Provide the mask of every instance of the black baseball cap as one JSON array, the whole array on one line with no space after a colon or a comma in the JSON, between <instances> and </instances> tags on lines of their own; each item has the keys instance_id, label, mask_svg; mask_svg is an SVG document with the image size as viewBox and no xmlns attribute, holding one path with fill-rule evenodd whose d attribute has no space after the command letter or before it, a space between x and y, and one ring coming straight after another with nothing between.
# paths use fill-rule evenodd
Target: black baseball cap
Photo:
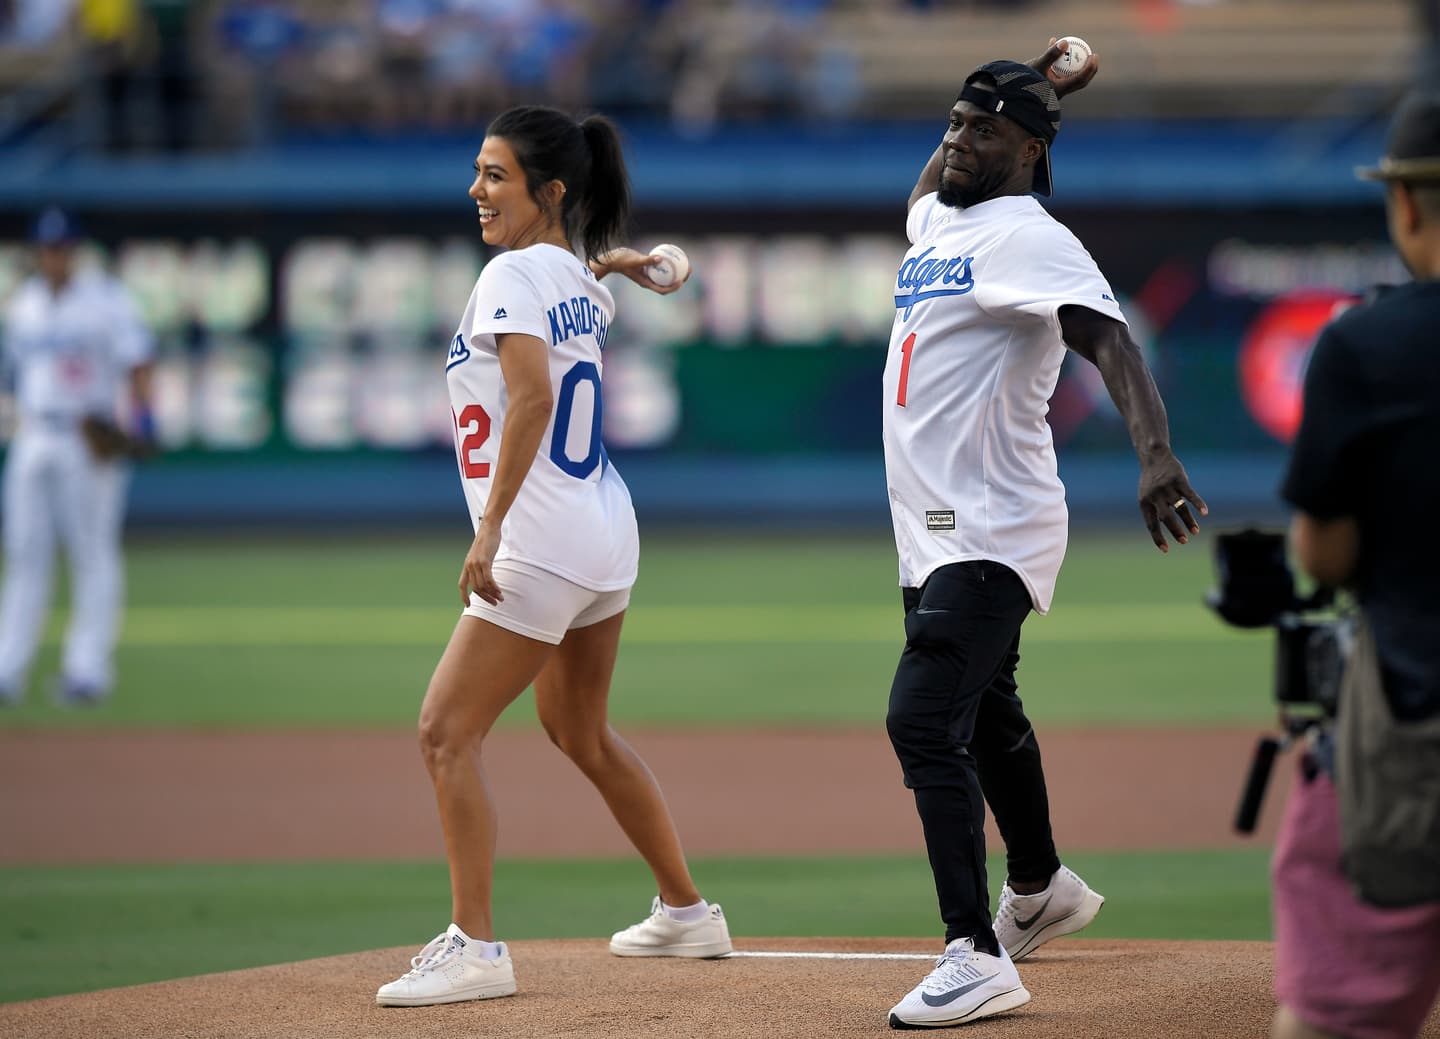
<instances>
[{"instance_id":1,"label":"black baseball cap","mask_svg":"<svg viewBox=\"0 0 1440 1039\"><path fill-rule=\"evenodd\" d=\"M79 224L72 215L57 207L51 206L42 211L36 218L32 227L31 240L38 245L48 246L74 244L83 237Z\"/></svg>"},{"instance_id":2,"label":"black baseball cap","mask_svg":"<svg viewBox=\"0 0 1440 1039\"><path fill-rule=\"evenodd\" d=\"M1047 78L1025 64L1007 60L998 60L984 64L967 76L957 99L967 101L985 110L1007 117L1044 142L1044 151L1040 161L1036 164L1032 189L1037 193L1048 196L1054 193L1049 148L1060 128L1061 114L1059 99ZM987 79L994 84L994 91L980 89L971 85L978 79Z\"/></svg>"},{"instance_id":3,"label":"black baseball cap","mask_svg":"<svg viewBox=\"0 0 1440 1039\"><path fill-rule=\"evenodd\" d=\"M1411 91L1402 101L1393 116L1387 139L1387 152L1375 167L1356 168L1357 176L1369 180L1416 182L1440 182L1440 93L1433 88Z\"/></svg>"}]
</instances>

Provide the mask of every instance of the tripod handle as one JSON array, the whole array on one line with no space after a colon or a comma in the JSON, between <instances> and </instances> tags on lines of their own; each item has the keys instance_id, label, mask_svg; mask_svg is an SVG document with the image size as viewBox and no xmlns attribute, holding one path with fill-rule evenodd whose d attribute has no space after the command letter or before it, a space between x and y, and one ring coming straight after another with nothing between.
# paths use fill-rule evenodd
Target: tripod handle
<instances>
[{"instance_id":1,"label":"tripod handle","mask_svg":"<svg viewBox=\"0 0 1440 1039\"><path fill-rule=\"evenodd\" d=\"M1249 834L1254 831L1263 799L1276 756L1283 745L1279 739L1267 735L1260 739L1255 750L1235 818L1234 827L1240 833Z\"/></svg>"}]
</instances>

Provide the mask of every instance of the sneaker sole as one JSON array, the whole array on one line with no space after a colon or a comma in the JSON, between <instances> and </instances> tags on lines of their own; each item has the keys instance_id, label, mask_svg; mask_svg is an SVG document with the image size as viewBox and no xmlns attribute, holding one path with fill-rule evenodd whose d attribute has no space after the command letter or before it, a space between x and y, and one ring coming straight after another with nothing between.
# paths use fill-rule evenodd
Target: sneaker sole
<instances>
[{"instance_id":1,"label":"sneaker sole","mask_svg":"<svg viewBox=\"0 0 1440 1039\"><path fill-rule=\"evenodd\" d=\"M1013 961L1018 961L1027 956L1049 940L1079 931L1090 924L1098 914L1105 898L1092 890L1087 892L1079 906L1069 914L1052 921L1030 933L1017 949L1007 951Z\"/></svg>"},{"instance_id":2,"label":"sneaker sole","mask_svg":"<svg viewBox=\"0 0 1440 1039\"><path fill-rule=\"evenodd\" d=\"M890 1028L897 1030L952 1027L1010 1011L1027 1004L1032 998L1028 990L1023 986L995 995L963 1014L956 1017L929 1021L905 1021L892 1011L888 1020Z\"/></svg>"},{"instance_id":3,"label":"sneaker sole","mask_svg":"<svg viewBox=\"0 0 1440 1039\"><path fill-rule=\"evenodd\" d=\"M733 943L727 939L722 942L699 943L683 945L657 946L624 946L612 942L609 948L612 955L624 957L666 957L706 959L726 956L733 951Z\"/></svg>"},{"instance_id":4,"label":"sneaker sole","mask_svg":"<svg viewBox=\"0 0 1440 1039\"><path fill-rule=\"evenodd\" d=\"M498 998L514 995L518 988L513 980L507 983L488 986L468 992L448 993L442 996L433 997L413 996L382 996L377 993L376 1004L380 1006L405 1007L415 1007L447 1004Z\"/></svg>"}]
</instances>

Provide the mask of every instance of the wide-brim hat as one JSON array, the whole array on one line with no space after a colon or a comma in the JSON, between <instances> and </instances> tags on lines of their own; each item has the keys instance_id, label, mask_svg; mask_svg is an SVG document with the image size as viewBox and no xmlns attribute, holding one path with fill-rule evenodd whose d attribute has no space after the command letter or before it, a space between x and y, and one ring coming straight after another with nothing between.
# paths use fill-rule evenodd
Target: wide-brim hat
<instances>
[{"instance_id":1,"label":"wide-brim hat","mask_svg":"<svg viewBox=\"0 0 1440 1039\"><path fill-rule=\"evenodd\" d=\"M1388 132L1386 153L1374 167L1356 167L1356 175L1364 179L1391 182L1440 182L1440 92L1429 89L1414 91L1406 96L1397 108Z\"/></svg>"}]
</instances>

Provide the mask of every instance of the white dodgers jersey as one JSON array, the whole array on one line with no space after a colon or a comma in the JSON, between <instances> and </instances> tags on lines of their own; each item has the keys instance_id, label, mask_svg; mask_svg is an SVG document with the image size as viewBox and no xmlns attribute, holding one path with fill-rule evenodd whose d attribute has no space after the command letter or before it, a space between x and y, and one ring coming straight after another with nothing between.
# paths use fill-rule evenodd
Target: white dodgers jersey
<instances>
[{"instance_id":1,"label":"white dodgers jersey","mask_svg":"<svg viewBox=\"0 0 1440 1039\"><path fill-rule=\"evenodd\" d=\"M486 507L504 430L508 397L499 362L497 336L512 332L536 337L547 343L554 408L538 452L502 525L498 558L532 564L592 590L607 591L631 586L638 568L638 528L628 490L601 443L603 348L614 311L613 298L583 262L564 249L543 243L498 255L483 267L447 356L447 377L461 478L472 521L477 527Z\"/></svg>"},{"instance_id":2,"label":"white dodgers jersey","mask_svg":"<svg viewBox=\"0 0 1440 1039\"><path fill-rule=\"evenodd\" d=\"M896 311L884 376L883 433L888 488L902 586L919 587L940 565L978 559L995 560L1013 569L1025 582L1037 612L1047 613L1068 539L1068 514L1046 414L1065 354L1059 319L1060 307L1075 304L1124 321L1113 292L1080 242L1031 196L1003 196L966 208L947 207L932 193L912 206L906 226L911 246L899 268L894 292Z\"/></svg>"},{"instance_id":3,"label":"white dodgers jersey","mask_svg":"<svg viewBox=\"0 0 1440 1039\"><path fill-rule=\"evenodd\" d=\"M87 413L113 418L130 369L150 361L154 345L123 286L109 275L93 268L78 268L57 294L39 274L28 279L16 290L7 310L4 331L5 350L16 377L16 401L22 428L27 418L76 423Z\"/></svg>"}]
</instances>

